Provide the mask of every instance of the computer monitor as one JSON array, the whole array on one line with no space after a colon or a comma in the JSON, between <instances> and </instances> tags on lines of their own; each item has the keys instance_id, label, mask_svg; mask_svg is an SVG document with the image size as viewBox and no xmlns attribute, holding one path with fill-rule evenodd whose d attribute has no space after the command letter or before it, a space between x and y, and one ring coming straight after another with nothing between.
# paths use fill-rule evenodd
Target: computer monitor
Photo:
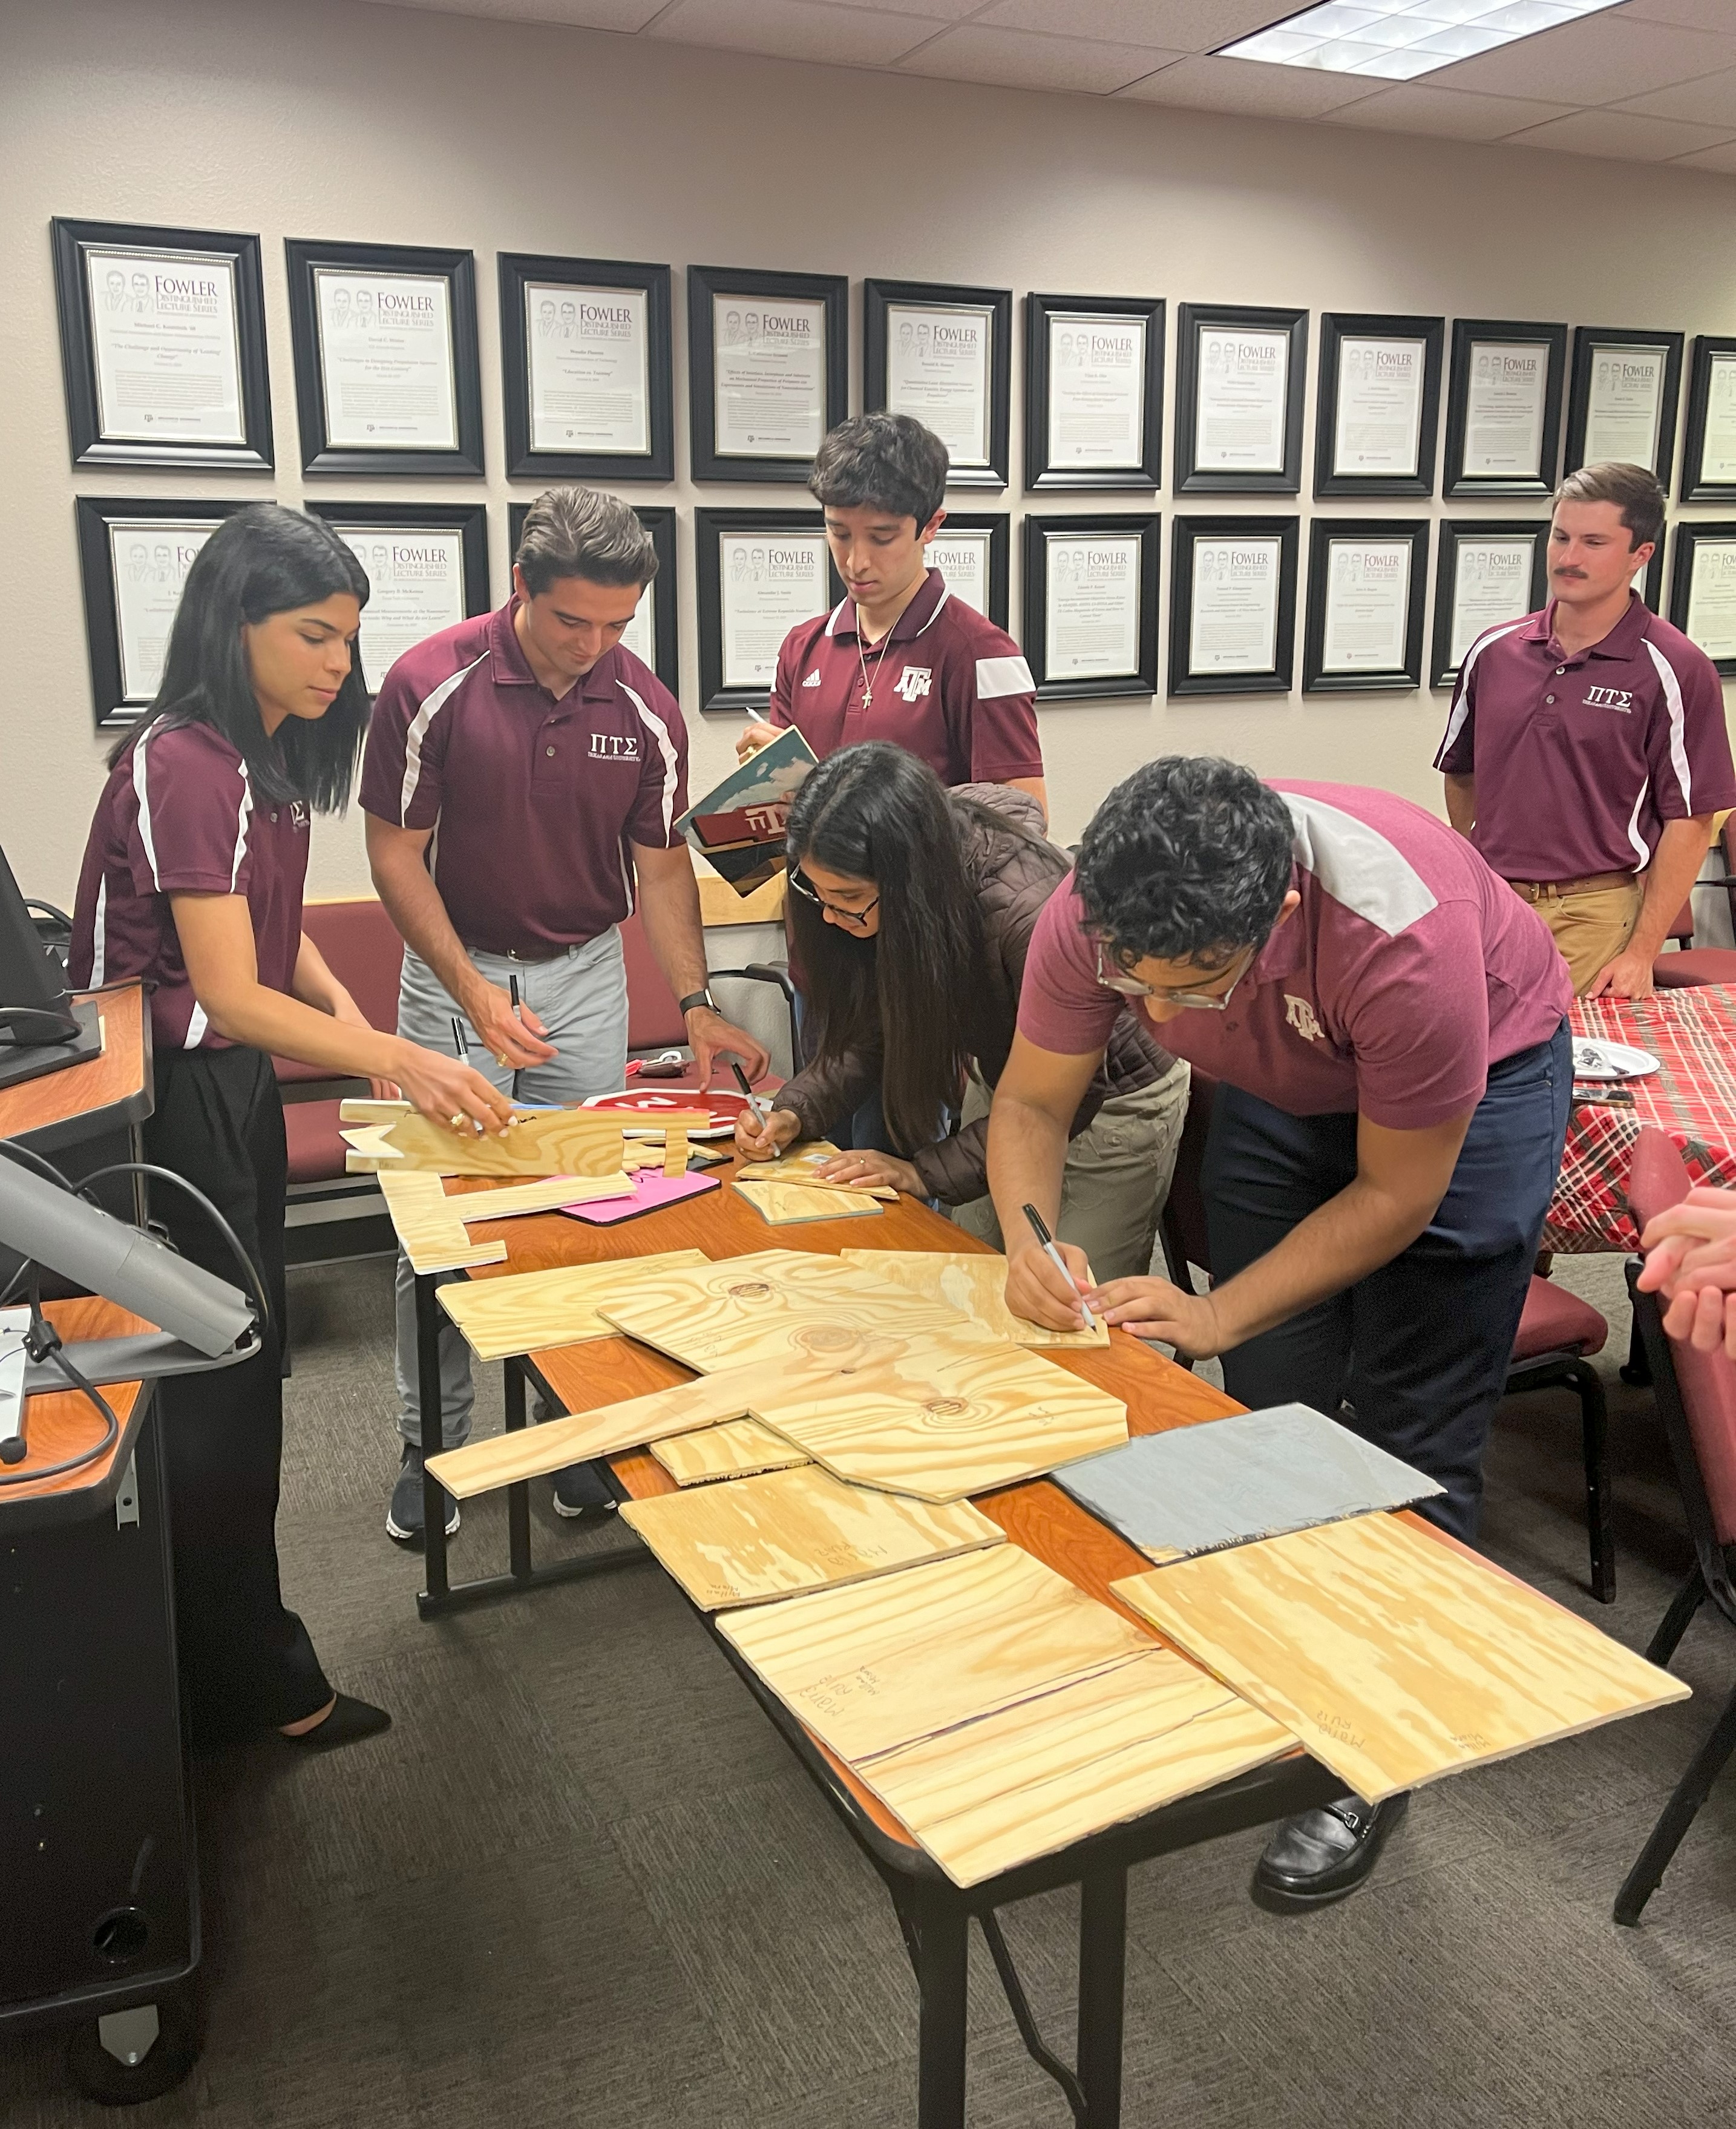
<instances>
[{"instance_id":1,"label":"computer monitor","mask_svg":"<svg viewBox=\"0 0 1736 2129\"><path fill-rule=\"evenodd\" d=\"M76 1064L101 1052L101 1035L94 1006L74 1007L59 964L39 937L3 850L0 847L0 1088Z\"/></svg>"}]
</instances>

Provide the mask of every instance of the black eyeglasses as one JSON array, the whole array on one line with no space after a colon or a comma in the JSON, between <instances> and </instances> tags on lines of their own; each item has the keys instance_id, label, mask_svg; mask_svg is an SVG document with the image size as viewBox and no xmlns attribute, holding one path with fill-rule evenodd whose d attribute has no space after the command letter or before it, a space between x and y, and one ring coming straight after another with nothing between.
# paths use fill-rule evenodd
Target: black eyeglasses
<instances>
[{"instance_id":1,"label":"black eyeglasses","mask_svg":"<svg viewBox=\"0 0 1736 2129\"><path fill-rule=\"evenodd\" d=\"M789 873L789 884L795 891L843 925L855 928L864 926L880 899L878 895L859 912L847 910L825 900L797 869Z\"/></svg>"}]
</instances>

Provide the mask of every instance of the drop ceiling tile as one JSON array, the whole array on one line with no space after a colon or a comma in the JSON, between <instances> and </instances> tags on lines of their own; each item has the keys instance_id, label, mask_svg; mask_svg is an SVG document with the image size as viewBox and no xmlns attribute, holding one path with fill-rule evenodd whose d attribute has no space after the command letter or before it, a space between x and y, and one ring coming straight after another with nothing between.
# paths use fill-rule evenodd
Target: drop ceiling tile
<instances>
[{"instance_id":1,"label":"drop ceiling tile","mask_svg":"<svg viewBox=\"0 0 1736 2129\"><path fill-rule=\"evenodd\" d=\"M1296 0L1287 5L1270 0L996 0L973 19L982 25L1077 35L1187 53L1209 52L1231 40L1269 26L1296 12Z\"/></svg>"},{"instance_id":2,"label":"drop ceiling tile","mask_svg":"<svg viewBox=\"0 0 1736 2129\"><path fill-rule=\"evenodd\" d=\"M373 4L459 14L470 17L629 32L639 31L654 18L668 0L373 0Z\"/></svg>"},{"instance_id":3,"label":"drop ceiling tile","mask_svg":"<svg viewBox=\"0 0 1736 2129\"><path fill-rule=\"evenodd\" d=\"M946 26L941 19L811 3L807 0L680 0L644 33L650 38L684 44L718 46L786 58L837 64L878 66L888 64Z\"/></svg>"},{"instance_id":4,"label":"drop ceiling tile","mask_svg":"<svg viewBox=\"0 0 1736 2129\"><path fill-rule=\"evenodd\" d=\"M873 12L943 18L950 22L962 21L974 13L983 3L983 0L835 0L837 4Z\"/></svg>"},{"instance_id":5,"label":"drop ceiling tile","mask_svg":"<svg viewBox=\"0 0 1736 2129\"><path fill-rule=\"evenodd\" d=\"M1732 40L1648 21L1628 19L1620 9L1562 26L1443 69L1431 78L1434 85L1585 105L1605 104L1697 77L1732 65Z\"/></svg>"},{"instance_id":6,"label":"drop ceiling tile","mask_svg":"<svg viewBox=\"0 0 1736 2129\"><path fill-rule=\"evenodd\" d=\"M1101 42L1073 36L1044 36L1016 30L979 27L973 24L950 30L911 55L899 70L954 79L1044 90L1106 94L1150 74L1153 69L1184 55L1153 48Z\"/></svg>"},{"instance_id":7,"label":"drop ceiling tile","mask_svg":"<svg viewBox=\"0 0 1736 2129\"><path fill-rule=\"evenodd\" d=\"M1626 0L1622 12L1631 18L1728 34L1736 28L1736 7L1730 0Z\"/></svg>"},{"instance_id":8,"label":"drop ceiling tile","mask_svg":"<svg viewBox=\"0 0 1736 2129\"><path fill-rule=\"evenodd\" d=\"M1723 72L1623 101L1614 109L1724 127L1736 133L1736 66ZM1736 0L1730 0L1733 12L1736 12Z\"/></svg>"},{"instance_id":9,"label":"drop ceiling tile","mask_svg":"<svg viewBox=\"0 0 1736 2129\"><path fill-rule=\"evenodd\" d=\"M1477 141L1491 141L1572 112L1572 107L1531 100L1441 90L1415 83L1394 87L1328 115L1333 123Z\"/></svg>"},{"instance_id":10,"label":"drop ceiling tile","mask_svg":"<svg viewBox=\"0 0 1736 2129\"><path fill-rule=\"evenodd\" d=\"M1707 171L1736 175L1736 141L1724 145L1696 152L1678 159L1672 167L1697 169Z\"/></svg>"},{"instance_id":11,"label":"drop ceiling tile","mask_svg":"<svg viewBox=\"0 0 1736 2129\"><path fill-rule=\"evenodd\" d=\"M1235 114L1278 117L1316 117L1376 93L1383 86L1377 81L1316 69L1295 68L1206 55L1193 55L1120 91L1123 98Z\"/></svg>"},{"instance_id":12,"label":"drop ceiling tile","mask_svg":"<svg viewBox=\"0 0 1736 2129\"><path fill-rule=\"evenodd\" d=\"M1649 117L1600 107L1554 119L1512 136L1509 145L1552 148L1581 155L1660 162L1718 145L1721 132L1727 139L1732 129L1692 126L1677 121Z\"/></svg>"}]
</instances>

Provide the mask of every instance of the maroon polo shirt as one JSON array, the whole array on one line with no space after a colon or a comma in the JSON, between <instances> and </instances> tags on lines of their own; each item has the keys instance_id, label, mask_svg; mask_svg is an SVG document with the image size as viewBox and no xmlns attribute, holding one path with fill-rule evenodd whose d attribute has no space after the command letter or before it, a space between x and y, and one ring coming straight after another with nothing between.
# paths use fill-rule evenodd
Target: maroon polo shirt
<instances>
[{"instance_id":1,"label":"maroon polo shirt","mask_svg":"<svg viewBox=\"0 0 1736 2129\"><path fill-rule=\"evenodd\" d=\"M1666 822L1736 806L1736 786L1719 678L1706 654L1634 596L1621 621L1598 645L1568 655L1554 638L1554 607L1484 631L1464 658L1436 766L1449 775L1475 775L1477 816L1470 841L1505 879L1548 882L1646 868Z\"/></svg>"},{"instance_id":2,"label":"maroon polo shirt","mask_svg":"<svg viewBox=\"0 0 1736 2129\"><path fill-rule=\"evenodd\" d=\"M831 612L792 629L782 646L768 714L773 726L796 726L820 760L847 745L875 739L896 743L927 761L946 786L1042 778L1044 765L1034 707L1034 685L1028 664L1011 636L949 593L939 569L930 568L922 586L879 646L860 639L854 603L846 597Z\"/></svg>"},{"instance_id":3,"label":"maroon polo shirt","mask_svg":"<svg viewBox=\"0 0 1736 2129\"><path fill-rule=\"evenodd\" d=\"M1572 1001L1569 974L1543 922L1449 827L1421 808L1387 793L1338 784L1274 782L1292 816L1297 909L1276 931L1234 990L1227 1011L1187 1010L1152 1026L1163 1047L1279 1108L1296 1115L1358 1112L1386 1129L1425 1129L1471 1111L1485 1094L1488 1066L1552 1036ZM1118 1013L1137 1005L1097 983L1095 947L1069 875L1039 917L1027 960L1020 1003L1019 1031L1042 1049L1073 1056L1101 1050Z\"/></svg>"},{"instance_id":4,"label":"maroon polo shirt","mask_svg":"<svg viewBox=\"0 0 1736 2129\"><path fill-rule=\"evenodd\" d=\"M459 940L474 950L545 960L599 936L630 914L635 899L630 844L662 849L680 842L673 822L686 807L687 732L678 703L647 666L621 645L609 651L558 701L531 674L512 623L516 597L502 609L443 630L398 659L388 672L374 707L364 754L360 800L366 812L401 827L439 830L428 845L433 878Z\"/></svg>"},{"instance_id":5,"label":"maroon polo shirt","mask_svg":"<svg viewBox=\"0 0 1736 2129\"><path fill-rule=\"evenodd\" d=\"M302 907L309 840L309 810L302 802L255 801L245 760L229 741L208 725L156 722L144 728L108 774L93 818L78 888L68 972L75 988L141 977L156 986L150 996L154 1045L159 1050L231 1047L211 1028L189 984L169 897L180 893L245 897L254 934L259 982L289 995L302 941Z\"/></svg>"}]
</instances>

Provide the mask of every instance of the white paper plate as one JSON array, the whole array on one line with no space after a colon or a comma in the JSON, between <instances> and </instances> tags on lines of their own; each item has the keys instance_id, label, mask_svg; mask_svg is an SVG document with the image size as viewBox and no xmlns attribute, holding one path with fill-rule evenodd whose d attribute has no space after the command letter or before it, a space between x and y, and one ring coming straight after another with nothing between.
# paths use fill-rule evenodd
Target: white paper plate
<instances>
[{"instance_id":1,"label":"white paper plate","mask_svg":"<svg viewBox=\"0 0 1736 2129\"><path fill-rule=\"evenodd\" d=\"M1660 1060L1649 1053L1635 1047L1596 1039L1575 1038L1572 1046L1575 1080L1613 1082L1639 1078L1658 1071Z\"/></svg>"}]
</instances>

